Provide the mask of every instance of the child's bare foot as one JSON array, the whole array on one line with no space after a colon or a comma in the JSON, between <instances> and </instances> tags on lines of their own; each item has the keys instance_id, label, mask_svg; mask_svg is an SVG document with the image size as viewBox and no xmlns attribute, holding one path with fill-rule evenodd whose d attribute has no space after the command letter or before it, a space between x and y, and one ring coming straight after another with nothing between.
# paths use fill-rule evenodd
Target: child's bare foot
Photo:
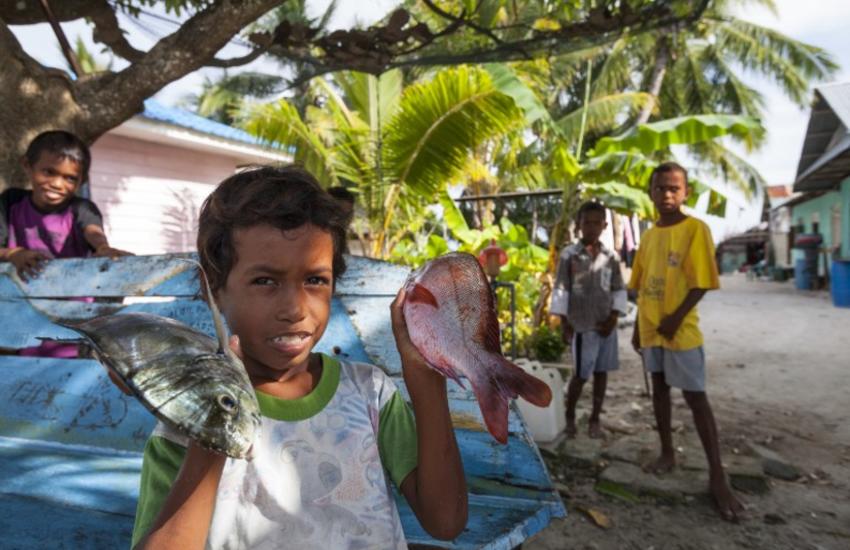
<instances>
[{"instance_id":1,"label":"child's bare foot","mask_svg":"<svg viewBox=\"0 0 850 550\"><path fill-rule=\"evenodd\" d=\"M567 423L565 431L566 437L569 439L574 439L577 435L577 428L574 419L567 419Z\"/></svg>"},{"instance_id":2,"label":"child's bare foot","mask_svg":"<svg viewBox=\"0 0 850 550\"><path fill-rule=\"evenodd\" d=\"M604 437L603 431L602 431L599 420L590 420L589 422L588 433L589 437L593 439L600 439Z\"/></svg>"},{"instance_id":3,"label":"child's bare foot","mask_svg":"<svg viewBox=\"0 0 850 550\"><path fill-rule=\"evenodd\" d=\"M729 487L725 477L712 477L709 484L709 488L719 514L724 520L736 523L742 519L742 515L745 509L744 505L738 499Z\"/></svg>"},{"instance_id":4,"label":"child's bare foot","mask_svg":"<svg viewBox=\"0 0 850 550\"><path fill-rule=\"evenodd\" d=\"M645 466L644 470L649 473L658 474L663 474L671 472L675 468L676 462L674 456L662 455L658 458Z\"/></svg>"}]
</instances>

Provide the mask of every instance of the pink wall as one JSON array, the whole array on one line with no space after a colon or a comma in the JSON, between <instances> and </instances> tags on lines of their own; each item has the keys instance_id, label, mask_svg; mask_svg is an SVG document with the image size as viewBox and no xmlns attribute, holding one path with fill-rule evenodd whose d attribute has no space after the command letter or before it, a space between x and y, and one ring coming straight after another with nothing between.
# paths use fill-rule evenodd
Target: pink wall
<instances>
[{"instance_id":1,"label":"pink wall","mask_svg":"<svg viewBox=\"0 0 850 550\"><path fill-rule=\"evenodd\" d=\"M197 214L204 199L221 180L235 172L237 166L246 163L249 159L203 152L177 146L165 145L107 133L92 146L91 197L104 214L104 228L112 246L130 251L136 254L155 254L190 251L195 249Z\"/></svg>"}]
</instances>

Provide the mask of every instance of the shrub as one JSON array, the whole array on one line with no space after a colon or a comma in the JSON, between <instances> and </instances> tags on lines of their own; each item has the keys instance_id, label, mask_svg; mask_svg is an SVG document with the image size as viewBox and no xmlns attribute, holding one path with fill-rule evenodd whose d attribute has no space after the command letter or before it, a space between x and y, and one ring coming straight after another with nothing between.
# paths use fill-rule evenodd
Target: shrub
<instances>
[{"instance_id":1,"label":"shrub","mask_svg":"<svg viewBox=\"0 0 850 550\"><path fill-rule=\"evenodd\" d=\"M559 332L545 324L540 326L531 338L530 346L534 353L536 359L545 362L554 362L560 359L566 347Z\"/></svg>"}]
</instances>

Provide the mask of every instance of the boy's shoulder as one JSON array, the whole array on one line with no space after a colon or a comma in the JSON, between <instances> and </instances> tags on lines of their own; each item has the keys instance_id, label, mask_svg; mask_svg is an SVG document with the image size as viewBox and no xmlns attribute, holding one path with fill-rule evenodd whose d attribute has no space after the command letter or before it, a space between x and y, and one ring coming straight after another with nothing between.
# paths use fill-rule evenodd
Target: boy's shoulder
<instances>
[{"instance_id":1,"label":"boy's shoulder","mask_svg":"<svg viewBox=\"0 0 850 550\"><path fill-rule=\"evenodd\" d=\"M381 406L398 390L392 377L381 367L368 363L337 358L332 358L340 363L341 381L347 380L355 386L363 397L369 401L377 402Z\"/></svg>"},{"instance_id":2,"label":"boy's shoulder","mask_svg":"<svg viewBox=\"0 0 850 550\"><path fill-rule=\"evenodd\" d=\"M584 249L580 241L576 241L565 245L561 250L560 257L565 259L580 253Z\"/></svg>"},{"instance_id":3,"label":"boy's shoulder","mask_svg":"<svg viewBox=\"0 0 850 550\"><path fill-rule=\"evenodd\" d=\"M698 230L710 231L708 224L702 220L694 216L686 215L686 217L680 222L674 225L668 226L660 226L654 225L641 234L641 241L652 238L664 231L669 229L683 231L690 233L692 233Z\"/></svg>"},{"instance_id":4,"label":"boy's shoulder","mask_svg":"<svg viewBox=\"0 0 850 550\"><path fill-rule=\"evenodd\" d=\"M32 190L10 187L0 193L0 202L4 203L8 209L8 207L24 199L32 194Z\"/></svg>"}]
</instances>

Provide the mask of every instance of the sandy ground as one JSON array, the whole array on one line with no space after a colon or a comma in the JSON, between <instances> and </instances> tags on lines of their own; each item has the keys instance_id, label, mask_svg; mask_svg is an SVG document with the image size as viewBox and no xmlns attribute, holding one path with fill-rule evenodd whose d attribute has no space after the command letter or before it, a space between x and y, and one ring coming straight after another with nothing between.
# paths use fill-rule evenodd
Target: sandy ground
<instances>
[{"instance_id":1,"label":"sandy ground","mask_svg":"<svg viewBox=\"0 0 850 550\"><path fill-rule=\"evenodd\" d=\"M569 514L523 544L523 550L566 549L724 549L728 548L801 549L850 549L850 355L850 309L834 308L826 292L800 292L790 283L750 281L738 274L722 277L722 290L710 293L700 305L708 366L708 394L718 422L723 453L745 453L749 441L771 448L803 472L803 478L792 482L770 479L771 491L764 495L740 495L748 507L746 519L737 525L720 521L706 496L671 504L643 497L638 503L623 502L595 492L593 473L560 470L562 496ZM620 330L621 370L611 377L603 424L627 423L648 431L652 429L651 401L643 393L643 379L638 358L628 347L631 329ZM684 437L694 437L693 423L685 403L678 395L674 400L674 425ZM612 523L605 530L589 520L588 508L601 513ZM585 388L580 407L589 405L589 387ZM605 436L610 440L623 436L609 429Z\"/></svg>"}]
</instances>

